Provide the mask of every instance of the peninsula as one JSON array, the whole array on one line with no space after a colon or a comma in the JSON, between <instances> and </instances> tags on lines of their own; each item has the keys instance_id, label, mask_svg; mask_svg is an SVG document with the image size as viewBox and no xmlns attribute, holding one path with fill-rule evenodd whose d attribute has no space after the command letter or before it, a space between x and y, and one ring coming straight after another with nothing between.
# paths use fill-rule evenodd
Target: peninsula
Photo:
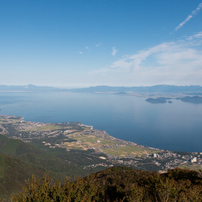
<instances>
[{"instance_id":1,"label":"peninsula","mask_svg":"<svg viewBox=\"0 0 202 202\"><path fill-rule=\"evenodd\" d=\"M190 153L186 152L176 152L139 145L133 142L122 140L111 136L104 131L95 129L91 126L89 126L76 122L68 122L55 124L51 123L34 122L26 121L21 117L0 115L0 134L13 139L18 139L26 143L37 145L37 147L53 152L56 152L60 148L67 157L65 161L75 165L77 164L76 159L68 160L68 154L70 155L72 151L83 151L83 155L87 154L89 155L85 158L90 160L83 162L83 169L92 169L98 167L102 169L116 165L124 165L131 166L137 169L146 170L153 170L163 172L176 167L184 167L198 170L201 169L202 157L202 153L194 152ZM95 157L101 161L95 161L91 160Z\"/></svg>"}]
</instances>

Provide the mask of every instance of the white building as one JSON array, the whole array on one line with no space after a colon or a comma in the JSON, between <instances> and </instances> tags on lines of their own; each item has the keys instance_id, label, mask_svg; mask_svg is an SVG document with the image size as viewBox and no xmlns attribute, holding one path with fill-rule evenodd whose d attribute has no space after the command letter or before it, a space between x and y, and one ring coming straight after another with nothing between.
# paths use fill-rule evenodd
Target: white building
<instances>
[{"instance_id":1,"label":"white building","mask_svg":"<svg viewBox=\"0 0 202 202\"><path fill-rule=\"evenodd\" d=\"M193 157L195 158L190 159L191 163L197 162L197 157Z\"/></svg>"}]
</instances>

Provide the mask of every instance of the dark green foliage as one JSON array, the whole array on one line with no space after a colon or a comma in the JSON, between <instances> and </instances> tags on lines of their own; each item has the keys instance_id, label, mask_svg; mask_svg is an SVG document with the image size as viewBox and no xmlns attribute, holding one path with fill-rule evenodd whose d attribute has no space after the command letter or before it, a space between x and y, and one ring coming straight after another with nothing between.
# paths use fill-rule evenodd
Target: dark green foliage
<instances>
[{"instance_id":1,"label":"dark green foliage","mask_svg":"<svg viewBox=\"0 0 202 202\"><path fill-rule=\"evenodd\" d=\"M135 170L127 167L115 167L96 173L84 178L78 178L73 182L67 179L62 186L58 180L52 187L51 184L51 180L46 174L42 180L42 184L37 178L32 178L32 181L27 181L26 185L22 190L22 192L13 198L13 201L19 201L23 202L28 201L61 201L74 202L79 201L88 202L86 201L107 202L113 201L122 202L164 202L202 202L202 178L198 172L180 169L177 168L165 174L160 174L156 172Z\"/></svg>"},{"instance_id":2,"label":"dark green foliage","mask_svg":"<svg viewBox=\"0 0 202 202\"><path fill-rule=\"evenodd\" d=\"M0 159L3 160L4 165L3 174L1 178L0 179L0 200L2 196L2 198L7 198L12 192L16 193L20 191L21 187L25 185L25 180L32 177L33 174L35 177L42 178L43 175L45 171L46 170L42 168L34 165L30 163L17 159L7 155L0 154Z\"/></svg>"},{"instance_id":3,"label":"dark green foliage","mask_svg":"<svg viewBox=\"0 0 202 202\"><path fill-rule=\"evenodd\" d=\"M31 163L37 166L39 166L51 173L52 172L57 173L57 178L61 179L60 180L65 178L65 176L70 176L72 180L74 176L85 176L91 172L84 170L82 165L77 165L74 163L69 164L69 163L64 160L68 160L68 157L73 160L73 158L78 159L83 159L82 156L74 154L72 155L68 155L68 154L63 148L62 151L67 159L60 157L60 155L57 155L57 150L52 150L56 152L45 151L38 148L34 146L15 139L10 139L2 135L0 135L0 153L2 153L6 155L9 155L24 161L27 162ZM58 150L61 151L61 149Z\"/></svg>"},{"instance_id":4,"label":"dark green foliage","mask_svg":"<svg viewBox=\"0 0 202 202\"><path fill-rule=\"evenodd\" d=\"M106 162L106 160L103 160L99 158L99 155L94 152L94 150L86 150L88 151L82 150L71 150L67 152L66 151L65 149L61 148L55 148L57 149L52 150L54 149L49 150L50 153L55 155L61 159L71 161L69 162L74 162L76 164L81 166L91 164L95 164L99 163ZM103 154L100 156L103 156L107 157L107 156Z\"/></svg>"},{"instance_id":5,"label":"dark green foliage","mask_svg":"<svg viewBox=\"0 0 202 202\"><path fill-rule=\"evenodd\" d=\"M11 139L4 136L0 134L0 202L2 197L8 197L11 193L15 193L21 189L19 188L25 185L25 180L29 178L33 175L41 179L44 173L44 172L48 171L50 176L55 180L59 179L62 183L66 176L69 176L72 181L75 176L85 176L93 172L99 171L104 168L95 168L98 170L92 170L86 169L84 170L82 165L76 165L73 161L73 163L66 162L66 159L69 159L67 154L64 159L59 157L61 155L55 155L54 152L46 151L40 149L34 146L15 139ZM74 153L70 158L81 159L85 156ZM64 149L62 149L63 153L66 152L68 154Z\"/></svg>"}]
</instances>

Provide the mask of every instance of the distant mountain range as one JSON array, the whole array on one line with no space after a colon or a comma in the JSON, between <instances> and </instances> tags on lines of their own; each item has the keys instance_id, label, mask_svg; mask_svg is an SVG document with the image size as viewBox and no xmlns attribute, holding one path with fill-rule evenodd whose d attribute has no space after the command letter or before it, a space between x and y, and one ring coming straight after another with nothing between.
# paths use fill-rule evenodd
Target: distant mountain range
<instances>
[{"instance_id":1,"label":"distant mountain range","mask_svg":"<svg viewBox=\"0 0 202 202\"><path fill-rule=\"evenodd\" d=\"M108 92L121 94L132 93L156 93L154 92L163 93L202 93L202 86L196 85L185 86L165 85L145 86L136 87L132 87L104 86L95 86L86 88L82 88L66 89L52 87L44 86L37 86L29 84L30 85L20 86L16 86L14 85L10 86L4 85L0 85L0 92L18 92L16 91L23 92L35 92L56 91L62 91L81 92L85 92L94 93L98 92L103 93L108 93Z\"/></svg>"},{"instance_id":2,"label":"distant mountain range","mask_svg":"<svg viewBox=\"0 0 202 202\"><path fill-rule=\"evenodd\" d=\"M29 84L30 85L20 86L14 85L10 86L4 85L0 85L0 92L18 92L16 91L23 92L30 92L45 91L57 91L62 89L53 88L55 87L38 86L33 85Z\"/></svg>"},{"instance_id":3,"label":"distant mountain range","mask_svg":"<svg viewBox=\"0 0 202 202\"><path fill-rule=\"evenodd\" d=\"M85 88L72 89L71 91L78 92L113 92L123 94L126 92L133 92L135 93L148 92L152 93L157 92L170 92L175 93L184 92L202 92L202 86L196 85L184 86L166 85L156 85L154 86L149 86L143 87L145 86L135 87L121 87L103 86L97 86L93 87Z\"/></svg>"}]
</instances>

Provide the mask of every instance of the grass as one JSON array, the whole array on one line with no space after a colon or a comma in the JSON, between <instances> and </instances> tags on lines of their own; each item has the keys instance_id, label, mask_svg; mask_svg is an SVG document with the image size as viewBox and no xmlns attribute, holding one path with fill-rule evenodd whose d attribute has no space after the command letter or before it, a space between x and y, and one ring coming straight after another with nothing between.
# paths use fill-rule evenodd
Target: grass
<instances>
[{"instance_id":1,"label":"grass","mask_svg":"<svg viewBox=\"0 0 202 202\"><path fill-rule=\"evenodd\" d=\"M86 149L89 147L93 148L92 147L100 149L105 153L108 155L118 156L123 157L131 155L134 156L139 156L139 157L150 154L156 153L156 151L152 150L147 150L143 148L136 146L127 145L123 145L112 140L104 139L97 137L93 135L82 135L82 132L77 132L72 134L70 134L69 137L70 138L81 142L76 142L66 143L67 148L70 149L77 148L82 149ZM101 148L103 145L108 146L112 147L110 148ZM120 145L119 147L113 147L116 143ZM96 142L99 140L101 142Z\"/></svg>"},{"instance_id":2,"label":"grass","mask_svg":"<svg viewBox=\"0 0 202 202\"><path fill-rule=\"evenodd\" d=\"M146 150L142 148L137 147L128 145L122 145L122 146L114 148L112 148L102 149L103 152L109 154L109 155L113 155L123 157L130 155L134 156L138 156L140 157L145 155L148 154L147 150Z\"/></svg>"},{"instance_id":3,"label":"grass","mask_svg":"<svg viewBox=\"0 0 202 202\"><path fill-rule=\"evenodd\" d=\"M101 142L99 144L109 145L110 146L115 144L116 143L110 140L103 139L99 139Z\"/></svg>"},{"instance_id":4,"label":"grass","mask_svg":"<svg viewBox=\"0 0 202 202\"><path fill-rule=\"evenodd\" d=\"M186 169L198 171L198 173L201 169L202 171L202 166L200 165L180 165L182 166L178 166L178 168Z\"/></svg>"},{"instance_id":5,"label":"grass","mask_svg":"<svg viewBox=\"0 0 202 202\"><path fill-rule=\"evenodd\" d=\"M14 123L12 124L16 123L20 123L18 122L22 120L20 119L10 119L4 120L6 119L0 119L0 124L3 123L4 124L5 123L9 124L7 123Z\"/></svg>"},{"instance_id":6,"label":"grass","mask_svg":"<svg viewBox=\"0 0 202 202\"><path fill-rule=\"evenodd\" d=\"M48 131L60 129L69 129L69 127L65 127L56 125L44 125L46 126L41 126L33 128L31 131L35 131L39 130L44 131Z\"/></svg>"},{"instance_id":7,"label":"grass","mask_svg":"<svg viewBox=\"0 0 202 202\"><path fill-rule=\"evenodd\" d=\"M97 146L98 147L99 147L104 144L105 145L113 145L116 143L110 140L102 139L92 135L75 135L75 133L71 135L68 136L72 138L72 139L79 140L83 143L85 144L86 142L87 144L90 143ZM100 143L97 142L99 139Z\"/></svg>"},{"instance_id":8,"label":"grass","mask_svg":"<svg viewBox=\"0 0 202 202\"><path fill-rule=\"evenodd\" d=\"M93 136L79 136L74 139L79 140L83 143L94 143L92 144L96 143L97 140L98 139Z\"/></svg>"},{"instance_id":9,"label":"grass","mask_svg":"<svg viewBox=\"0 0 202 202\"><path fill-rule=\"evenodd\" d=\"M69 149L74 147L78 147L79 145L79 147L84 149L84 150L89 148L89 147L93 148L91 147L97 148L101 148L102 144L103 145L111 146L115 144L114 142L109 140L103 139L101 139L95 136L91 135L78 135L78 133L77 132L75 136L75 132L74 134L68 136L71 138L75 140L80 141L80 142L81 143L77 142L66 143L67 148L69 148ZM96 142L99 140L101 142Z\"/></svg>"}]
</instances>

